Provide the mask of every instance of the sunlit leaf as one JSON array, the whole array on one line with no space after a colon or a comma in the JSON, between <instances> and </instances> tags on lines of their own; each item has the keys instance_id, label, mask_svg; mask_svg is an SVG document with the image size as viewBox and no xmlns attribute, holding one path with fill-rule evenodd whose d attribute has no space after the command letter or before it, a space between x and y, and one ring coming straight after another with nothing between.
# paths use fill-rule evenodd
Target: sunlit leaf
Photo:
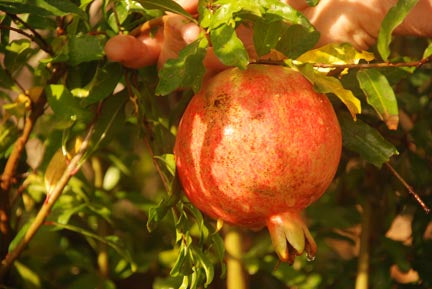
<instances>
[{"instance_id":1,"label":"sunlit leaf","mask_svg":"<svg viewBox=\"0 0 432 289\"><path fill-rule=\"evenodd\" d=\"M204 270L206 278L206 281L204 285L206 287L212 283L214 276L214 267L212 263L208 257L208 255L204 255L201 251L195 248L192 248L194 255Z\"/></svg>"},{"instance_id":2,"label":"sunlit leaf","mask_svg":"<svg viewBox=\"0 0 432 289\"><path fill-rule=\"evenodd\" d=\"M191 88L196 92L200 89L205 70L203 62L208 44L208 40L204 37L200 37L195 41L184 48L180 52L178 58L174 59L170 59L166 62L161 70L160 69L159 76L160 80L156 89L156 94L165 95L179 88Z\"/></svg>"},{"instance_id":3,"label":"sunlit leaf","mask_svg":"<svg viewBox=\"0 0 432 289\"><path fill-rule=\"evenodd\" d=\"M41 279L37 273L35 272L29 267L18 261L15 261L13 265L15 269L25 283L27 288L42 288L41 285L42 284Z\"/></svg>"},{"instance_id":4,"label":"sunlit leaf","mask_svg":"<svg viewBox=\"0 0 432 289\"><path fill-rule=\"evenodd\" d=\"M94 103L98 101L102 100L112 94L120 79L123 73L122 67L117 63L108 63L107 65L97 68L96 72L92 79L88 84L83 87L78 87L71 90L71 93L75 96L83 99L83 103L87 105Z\"/></svg>"},{"instance_id":5,"label":"sunlit leaf","mask_svg":"<svg viewBox=\"0 0 432 289\"><path fill-rule=\"evenodd\" d=\"M423 56L424 59L431 56L432 54L432 42L431 42L424 51Z\"/></svg>"},{"instance_id":6,"label":"sunlit leaf","mask_svg":"<svg viewBox=\"0 0 432 289\"><path fill-rule=\"evenodd\" d=\"M175 174L176 166L175 161L174 154L166 154L159 156L155 156L155 158L161 160L165 165L168 170L171 174L173 177Z\"/></svg>"},{"instance_id":7,"label":"sunlit leaf","mask_svg":"<svg viewBox=\"0 0 432 289\"><path fill-rule=\"evenodd\" d=\"M215 53L222 63L228 66L236 66L245 69L249 61L249 57L247 52L241 40L238 38L234 28L228 25L222 25L216 29L215 29L210 32L210 37L213 47Z\"/></svg>"},{"instance_id":8,"label":"sunlit leaf","mask_svg":"<svg viewBox=\"0 0 432 289\"><path fill-rule=\"evenodd\" d=\"M312 65L307 64L305 65L295 66L315 87L318 92L325 93L332 93L336 95L347 107L351 114L354 119L356 119L356 115L361 113L361 104L359 99L355 97L351 91L344 88L338 78L328 76L313 69Z\"/></svg>"},{"instance_id":9,"label":"sunlit leaf","mask_svg":"<svg viewBox=\"0 0 432 289\"><path fill-rule=\"evenodd\" d=\"M210 4L210 9L201 10L203 15L200 15L201 22L201 26L205 28L215 29L223 25L235 26L236 17L240 12L250 14L261 16L261 12L263 11L263 7L256 1L243 0L237 1L221 0L214 4L214 6Z\"/></svg>"},{"instance_id":10,"label":"sunlit leaf","mask_svg":"<svg viewBox=\"0 0 432 289\"><path fill-rule=\"evenodd\" d=\"M47 194L51 193L51 192L56 186L58 182L61 178L65 171L67 167L68 161L67 156L64 155L62 150L60 147L51 159L45 172L44 178L45 186Z\"/></svg>"},{"instance_id":11,"label":"sunlit leaf","mask_svg":"<svg viewBox=\"0 0 432 289\"><path fill-rule=\"evenodd\" d=\"M360 120L354 121L344 114L339 116L339 121L341 126L343 138L343 146L348 149L357 153L364 159L379 168L381 167L383 163L388 162L391 156L399 154L398 153L397 149L380 134L377 130Z\"/></svg>"},{"instance_id":12,"label":"sunlit leaf","mask_svg":"<svg viewBox=\"0 0 432 289\"><path fill-rule=\"evenodd\" d=\"M188 249L182 241L180 248L176 261L172 268L171 267L170 275L174 277L179 276L181 273L181 268L183 265L185 261L185 260L188 256Z\"/></svg>"},{"instance_id":13,"label":"sunlit leaf","mask_svg":"<svg viewBox=\"0 0 432 289\"><path fill-rule=\"evenodd\" d=\"M345 43L338 44L336 43L332 43L319 48L308 51L297 58L296 60L305 63L312 63L335 64L357 64L361 60L370 61L374 59L374 54L367 51L359 51L354 48L351 44Z\"/></svg>"},{"instance_id":14,"label":"sunlit leaf","mask_svg":"<svg viewBox=\"0 0 432 289\"><path fill-rule=\"evenodd\" d=\"M90 119L93 114L80 105L79 99L74 97L71 93L64 85L58 84L53 84L46 87L45 92L46 92L47 100L54 112L57 118L58 118L74 122L78 120L82 120L86 121Z\"/></svg>"},{"instance_id":15,"label":"sunlit leaf","mask_svg":"<svg viewBox=\"0 0 432 289\"><path fill-rule=\"evenodd\" d=\"M377 41L377 49L383 60L387 60L390 54L390 44L392 40L392 33L397 26L401 24L413 7L417 4L418 0L398 0L397 4L389 10L382 22Z\"/></svg>"},{"instance_id":16,"label":"sunlit leaf","mask_svg":"<svg viewBox=\"0 0 432 289\"><path fill-rule=\"evenodd\" d=\"M119 182L121 178L121 173L119 169L115 166L110 166L105 173L103 180L103 189L109 191L113 189Z\"/></svg>"},{"instance_id":17,"label":"sunlit leaf","mask_svg":"<svg viewBox=\"0 0 432 289\"><path fill-rule=\"evenodd\" d=\"M357 78L361 88L367 97L367 101L376 111L379 116L386 124L389 129L396 130L398 126L399 118L398 106L395 94L386 77L377 70L375 69L368 69L366 70L361 70L357 72Z\"/></svg>"},{"instance_id":18,"label":"sunlit leaf","mask_svg":"<svg viewBox=\"0 0 432 289\"><path fill-rule=\"evenodd\" d=\"M283 20L288 22L290 24L296 24L300 25L304 27L309 31L314 31L315 29L306 17L300 12L294 9L281 1L275 0L269 0L268 3L269 4L266 13L280 16Z\"/></svg>"},{"instance_id":19,"label":"sunlit leaf","mask_svg":"<svg viewBox=\"0 0 432 289\"><path fill-rule=\"evenodd\" d=\"M16 125L11 121L2 121L0 124L0 157L5 155L7 151L10 147L16 140L19 135L19 131Z\"/></svg>"},{"instance_id":20,"label":"sunlit leaf","mask_svg":"<svg viewBox=\"0 0 432 289\"><path fill-rule=\"evenodd\" d=\"M19 39L11 41L5 48L4 64L8 71L13 74L23 67L36 52L37 50L33 48L30 40L24 39Z\"/></svg>"}]
</instances>

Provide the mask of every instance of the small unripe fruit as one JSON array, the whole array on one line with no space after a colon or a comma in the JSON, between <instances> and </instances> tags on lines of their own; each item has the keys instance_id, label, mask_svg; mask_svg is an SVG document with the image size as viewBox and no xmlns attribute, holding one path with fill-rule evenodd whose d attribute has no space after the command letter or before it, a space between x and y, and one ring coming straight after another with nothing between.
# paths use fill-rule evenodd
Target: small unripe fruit
<instances>
[{"instance_id":1,"label":"small unripe fruit","mask_svg":"<svg viewBox=\"0 0 432 289\"><path fill-rule=\"evenodd\" d=\"M311 84L299 73L286 67L270 65L249 65L246 70L231 68L221 72L204 84L200 92L193 97L186 110L180 123L174 150L178 174L184 190L190 201L206 214L216 219L220 218L230 223L254 229L268 226L276 252L282 261L292 262L295 256L302 254L305 250L310 257L315 255L316 245L300 215L302 210L321 196L331 183L337 169L341 152L341 130L333 108L326 96L315 92Z\"/></svg>"}]
</instances>

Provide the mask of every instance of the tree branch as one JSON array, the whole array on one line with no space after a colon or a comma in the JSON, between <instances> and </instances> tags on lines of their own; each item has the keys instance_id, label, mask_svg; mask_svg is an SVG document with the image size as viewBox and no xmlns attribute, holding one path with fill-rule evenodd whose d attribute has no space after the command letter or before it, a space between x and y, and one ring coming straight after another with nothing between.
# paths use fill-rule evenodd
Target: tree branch
<instances>
[{"instance_id":1,"label":"tree branch","mask_svg":"<svg viewBox=\"0 0 432 289\"><path fill-rule=\"evenodd\" d=\"M0 265L0 279L1 281L13 263L19 256L43 224L49 214L51 209L63 191L70 179L79 169L82 164L81 160L85 153L89 145L90 140L94 130L94 122L89 128L86 136L80 147L79 151L77 153L71 160L55 187L46 197L45 201L23 238L18 244L2 261Z\"/></svg>"},{"instance_id":2,"label":"tree branch","mask_svg":"<svg viewBox=\"0 0 432 289\"><path fill-rule=\"evenodd\" d=\"M403 185L408 191L415 199L420 205L427 215L428 214L429 214L431 210L424 202L421 198L414 190L403 178L389 163L384 163L391 172Z\"/></svg>"},{"instance_id":3,"label":"tree branch","mask_svg":"<svg viewBox=\"0 0 432 289\"><path fill-rule=\"evenodd\" d=\"M35 124L40 115L43 113L46 102L46 98L44 93L42 93L37 102L32 102L30 114L26 119L22 133L15 143L12 151L6 163L1 177L0 190L0 232L2 236L0 247L0 258L3 258L6 254L8 249L10 238L9 210L10 196L10 190L12 185L15 181L15 174L20 160L26 144L29 138ZM54 67L52 76L48 83L56 83L64 73L64 68L60 65Z\"/></svg>"},{"instance_id":4,"label":"tree branch","mask_svg":"<svg viewBox=\"0 0 432 289\"><path fill-rule=\"evenodd\" d=\"M30 38L30 39L38 44L40 48L46 52L51 55L54 55L54 52L52 48L38 32L32 27L27 23L17 16L17 15L8 13L7 15L12 18L15 22L19 22L21 24L27 29L31 31L33 35L32 35L23 31L19 32L14 29L13 30L17 32Z\"/></svg>"},{"instance_id":5,"label":"tree branch","mask_svg":"<svg viewBox=\"0 0 432 289\"><path fill-rule=\"evenodd\" d=\"M339 70L346 69L361 69L376 68L399 67L414 67L418 68L424 65L424 64L432 62L432 56L416 61L404 62L382 62L370 63L348 64L339 64L317 63L311 63L313 67L320 68L326 68L341 69ZM272 61L274 60L259 60L254 63L262 64L279 65L285 65L283 60Z\"/></svg>"}]
</instances>

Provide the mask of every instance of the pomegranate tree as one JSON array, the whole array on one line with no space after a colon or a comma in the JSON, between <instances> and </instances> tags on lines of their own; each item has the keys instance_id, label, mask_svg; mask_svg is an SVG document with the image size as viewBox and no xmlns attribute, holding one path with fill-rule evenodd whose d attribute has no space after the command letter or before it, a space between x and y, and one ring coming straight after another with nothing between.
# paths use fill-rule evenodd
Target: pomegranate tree
<instances>
[{"instance_id":1,"label":"pomegranate tree","mask_svg":"<svg viewBox=\"0 0 432 289\"><path fill-rule=\"evenodd\" d=\"M186 195L194 205L208 215L239 226L257 229L267 226L276 252L281 260L290 262L305 251L310 258L315 255L317 247L308 229L301 218L301 211L321 196L331 183L337 169L341 152L341 130L333 108L326 96L315 92L310 84L299 72L281 66L255 64L244 70L233 68L225 70L206 82L200 92L193 97L186 110L180 123L174 150L179 177Z\"/></svg>"}]
</instances>

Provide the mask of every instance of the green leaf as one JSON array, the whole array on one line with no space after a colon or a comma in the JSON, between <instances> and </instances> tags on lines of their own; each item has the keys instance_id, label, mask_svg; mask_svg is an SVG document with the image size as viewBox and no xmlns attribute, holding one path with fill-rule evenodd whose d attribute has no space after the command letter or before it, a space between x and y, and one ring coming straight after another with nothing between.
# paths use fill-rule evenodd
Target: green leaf
<instances>
[{"instance_id":1,"label":"green leaf","mask_svg":"<svg viewBox=\"0 0 432 289\"><path fill-rule=\"evenodd\" d=\"M361 88L367 97L367 101L375 110L379 116L386 124L389 129L396 130L398 126L399 118L398 106L395 94L386 77L377 70L375 69L368 69L366 70L361 70L357 72L357 78Z\"/></svg>"},{"instance_id":2,"label":"green leaf","mask_svg":"<svg viewBox=\"0 0 432 289\"><path fill-rule=\"evenodd\" d=\"M67 209L61 208L61 210L56 210L60 212L60 213L57 217L57 222L60 224L68 224L71 217L77 213L85 209L88 206L85 204L79 204L81 205L71 207Z\"/></svg>"},{"instance_id":3,"label":"green leaf","mask_svg":"<svg viewBox=\"0 0 432 289\"><path fill-rule=\"evenodd\" d=\"M259 20L254 23L253 30L253 35L254 45L258 56L264 55L270 52L276 45L279 41L282 32L286 29L285 24L281 21L273 21L269 22L265 21L259 21Z\"/></svg>"},{"instance_id":4,"label":"green leaf","mask_svg":"<svg viewBox=\"0 0 432 289\"><path fill-rule=\"evenodd\" d=\"M80 97L84 98L82 102L86 105L92 104L104 99L112 94L119 81L123 74L123 70L122 66L117 63L109 63L101 67L98 67L94 76L90 82L85 87L81 88L76 88L71 91L74 96Z\"/></svg>"},{"instance_id":5,"label":"green leaf","mask_svg":"<svg viewBox=\"0 0 432 289\"><path fill-rule=\"evenodd\" d=\"M181 245L180 250L175 263L171 269L170 272L170 276L175 277L180 275L181 273L181 269L185 261L189 254L189 252L188 247L183 243L185 242L181 242Z\"/></svg>"},{"instance_id":6,"label":"green leaf","mask_svg":"<svg viewBox=\"0 0 432 289\"><path fill-rule=\"evenodd\" d=\"M4 65L12 74L16 72L29 62L30 57L34 55L37 51L36 49L32 48L32 44L30 40L24 39L19 39L11 42L6 46L5 51Z\"/></svg>"},{"instance_id":7,"label":"green leaf","mask_svg":"<svg viewBox=\"0 0 432 289\"><path fill-rule=\"evenodd\" d=\"M228 25L235 26L235 24L239 19L240 12L245 15L250 14L260 17L263 10L263 8L258 1L242 0L237 1L225 0L221 0L216 3L208 3L211 8L203 9L200 6L200 23L203 28L210 28L210 30L216 29L222 25Z\"/></svg>"},{"instance_id":8,"label":"green leaf","mask_svg":"<svg viewBox=\"0 0 432 289\"><path fill-rule=\"evenodd\" d=\"M0 3L0 10L10 13L15 14L22 14L26 13L35 14L41 16L64 16L70 14L75 14L85 19L87 17L84 11L80 9L71 1L45 0L2 0Z\"/></svg>"},{"instance_id":9,"label":"green leaf","mask_svg":"<svg viewBox=\"0 0 432 289\"><path fill-rule=\"evenodd\" d=\"M173 176L175 175L176 167L175 161L174 154L164 154L160 156L154 156L154 158L155 158L162 161L165 165L167 169L171 174Z\"/></svg>"},{"instance_id":10,"label":"green leaf","mask_svg":"<svg viewBox=\"0 0 432 289\"><path fill-rule=\"evenodd\" d=\"M351 91L344 88L338 78L330 77L315 70L311 64L306 64L295 67L312 83L313 83L317 91L321 93L332 93L336 95L347 107L351 114L354 119L356 119L356 115L361 113L361 104L359 99L355 97Z\"/></svg>"},{"instance_id":11,"label":"green leaf","mask_svg":"<svg viewBox=\"0 0 432 289\"><path fill-rule=\"evenodd\" d=\"M183 9L177 2L170 0L138 0L138 1L144 8L151 9L157 9L166 12L170 12L181 15L185 17L191 21L196 22L196 21L193 16Z\"/></svg>"},{"instance_id":12,"label":"green leaf","mask_svg":"<svg viewBox=\"0 0 432 289\"><path fill-rule=\"evenodd\" d=\"M312 7L317 5L318 4L320 0L306 0L307 4Z\"/></svg>"},{"instance_id":13,"label":"green leaf","mask_svg":"<svg viewBox=\"0 0 432 289\"><path fill-rule=\"evenodd\" d=\"M224 64L228 66L236 66L245 69L249 62L249 57L247 52L241 40L237 36L234 28L228 25L222 25L215 29L210 32L210 36L214 51L216 55L220 60Z\"/></svg>"},{"instance_id":14,"label":"green leaf","mask_svg":"<svg viewBox=\"0 0 432 289\"><path fill-rule=\"evenodd\" d=\"M374 54L367 51L357 51L351 44L347 43L332 43L322 47L308 51L297 58L296 60L300 62L307 63L313 63L336 64L357 64L361 60L372 61L374 58Z\"/></svg>"},{"instance_id":15,"label":"green leaf","mask_svg":"<svg viewBox=\"0 0 432 289\"><path fill-rule=\"evenodd\" d=\"M103 186L102 186L104 190L109 191L113 189L119 182L121 178L121 171L115 166L110 166L105 173L103 180Z\"/></svg>"},{"instance_id":16,"label":"green leaf","mask_svg":"<svg viewBox=\"0 0 432 289\"><path fill-rule=\"evenodd\" d=\"M105 142L108 142L113 135L108 132L112 131L112 127L116 125L124 127L124 123L121 118L125 103L128 99L127 97L127 93L119 93L105 99L100 109L101 110L94 128L94 132L91 139L92 146L86 153L83 158L84 159L91 155L93 151L97 150L100 145Z\"/></svg>"},{"instance_id":17,"label":"green leaf","mask_svg":"<svg viewBox=\"0 0 432 289\"><path fill-rule=\"evenodd\" d=\"M87 62L102 59L104 55L103 44L102 46L101 41L98 36L84 35L69 37L68 41L69 57L68 62L72 65L77 65L83 62Z\"/></svg>"},{"instance_id":18,"label":"green leaf","mask_svg":"<svg viewBox=\"0 0 432 289\"><path fill-rule=\"evenodd\" d=\"M147 227L148 231L151 232L155 229L157 225L164 217L170 208L171 208L178 202L179 198L178 194L172 194L166 199L162 199L157 206L153 207L149 210L148 216Z\"/></svg>"},{"instance_id":19,"label":"green leaf","mask_svg":"<svg viewBox=\"0 0 432 289\"><path fill-rule=\"evenodd\" d=\"M424 51L423 55L423 59L426 58L430 57L432 54L432 42L431 42Z\"/></svg>"},{"instance_id":20,"label":"green leaf","mask_svg":"<svg viewBox=\"0 0 432 289\"><path fill-rule=\"evenodd\" d=\"M159 74L159 82L156 89L156 94L162 95L166 95L179 88L191 88L196 92L200 89L205 70L203 62L208 44L208 40L203 36L202 36L184 48L180 52L178 58L174 59L169 59L164 65Z\"/></svg>"},{"instance_id":21,"label":"green leaf","mask_svg":"<svg viewBox=\"0 0 432 289\"><path fill-rule=\"evenodd\" d=\"M0 158L5 155L10 146L14 144L19 135L19 131L16 124L11 121L4 121L0 122Z\"/></svg>"},{"instance_id":22,"label":"green leaf","mask_svg":"<svg viewBox=\"0 0 432 289\"><path fill-rule=\"evenodd\" d=\"M120 242L120 238L113 236L101 236L90 231L86 230L81 227L76 226L68 224L62 224L54 222L52 223L56 229L62 229L71 231L79 234L96 240L110 247L116 251L119 255L129 262L132 271L136 271L136 265L132 258L127 250L125 250Z\"/></svg>"},{"instance_id":23,"label":"green leaf","mask_svg":"<svg viewBox=\"0 0 432 289\"><path fill-rule=\"evenodd\" d=\"M204 285L204 287L206 287L212 283L214 276L214 267L212 263L208 257L208 255L202 254L204 253L200 250L193 247L192 248L192 249L195 259L196 257L201 266L204 270L206 277L206 281Z\"/></svg>"},{"instance_id":24,"label":"green leaf","mask_svg":"<svg viewBox=\"0 0 432 289\"><path fill-rule=\"evenodd\" d=\"M288 27L288 28L283 34L281 38L277 44L276 49L284 54L289 58L295 59L307 51L313 48L319 39L320 35L319 31L311 31L304 27L305 26L295 24Z\"/></svg>"},{"instance_id":25,"label":"green leaf","mask_svg":"<svg viewBox=\"0 0 432 289\"><path fill-rule=\"evenodd\" d=\"M389 10L382 22L377 41L377 49L383 60L387 60L390 54L390 44L392 40L392 33L395 28L402 23L405 18L413 7L417 4L418 0L398 0L397 4Z\"/></svg>"},{"instance_id":26,"label":"green leaf","mask_svg":"<svg viewBox=\"0 0 432 289\"><path fill-rule=\"evenodd\" d=\"M364 159L379 168L381 167L383 163L388 162L391 156L399 154L396 148L389 142L375 129L360 120L354 121L343 113L339 117L339 121L341 126L343 138L343 146L348 149L359 154Z\"/></svg>"},{"instance_id":27,"label":"green leaf","mask_svg":"<svg viewBox=\"0 0 432 289\"><path fill-rule=\"evenodd\" d=\"M22 263L18 261L16 261L12 264L20 277L24 282L25 289L26 288L42 288L41 283L41 279L37 273L35 272L30 268Z\"/></svg>"},{"instance_id":28,"label":"green leaf","mask_svg":"<svg viewBox=\"0 0 432 289\"><path fill-rule=\"evenodd\" d=\"M55 114L57 118L65 120L74 122L78 120L82 120L87 121L92 117L92 113L81 106L78 99L74 97L71 93L64 85L58 84L54 84L47 86L45 90L47 99L47 100Z\"/></svg>"},{"instance_id":29,"label":"green leaf","mask_svg":"<svg viewBox=\"0 0 432 289\"><path fill-rule=\"evenodd\" d=\"M307 18L300 12L294 9L290 6L286 4L281 1L275 0L268 0L266 13L276 15L280 17L285 21L286 21L290 24L296 24L300 25L304 27L311 32L315 30L313 26Z\"/></svg>"}]
</instances>

